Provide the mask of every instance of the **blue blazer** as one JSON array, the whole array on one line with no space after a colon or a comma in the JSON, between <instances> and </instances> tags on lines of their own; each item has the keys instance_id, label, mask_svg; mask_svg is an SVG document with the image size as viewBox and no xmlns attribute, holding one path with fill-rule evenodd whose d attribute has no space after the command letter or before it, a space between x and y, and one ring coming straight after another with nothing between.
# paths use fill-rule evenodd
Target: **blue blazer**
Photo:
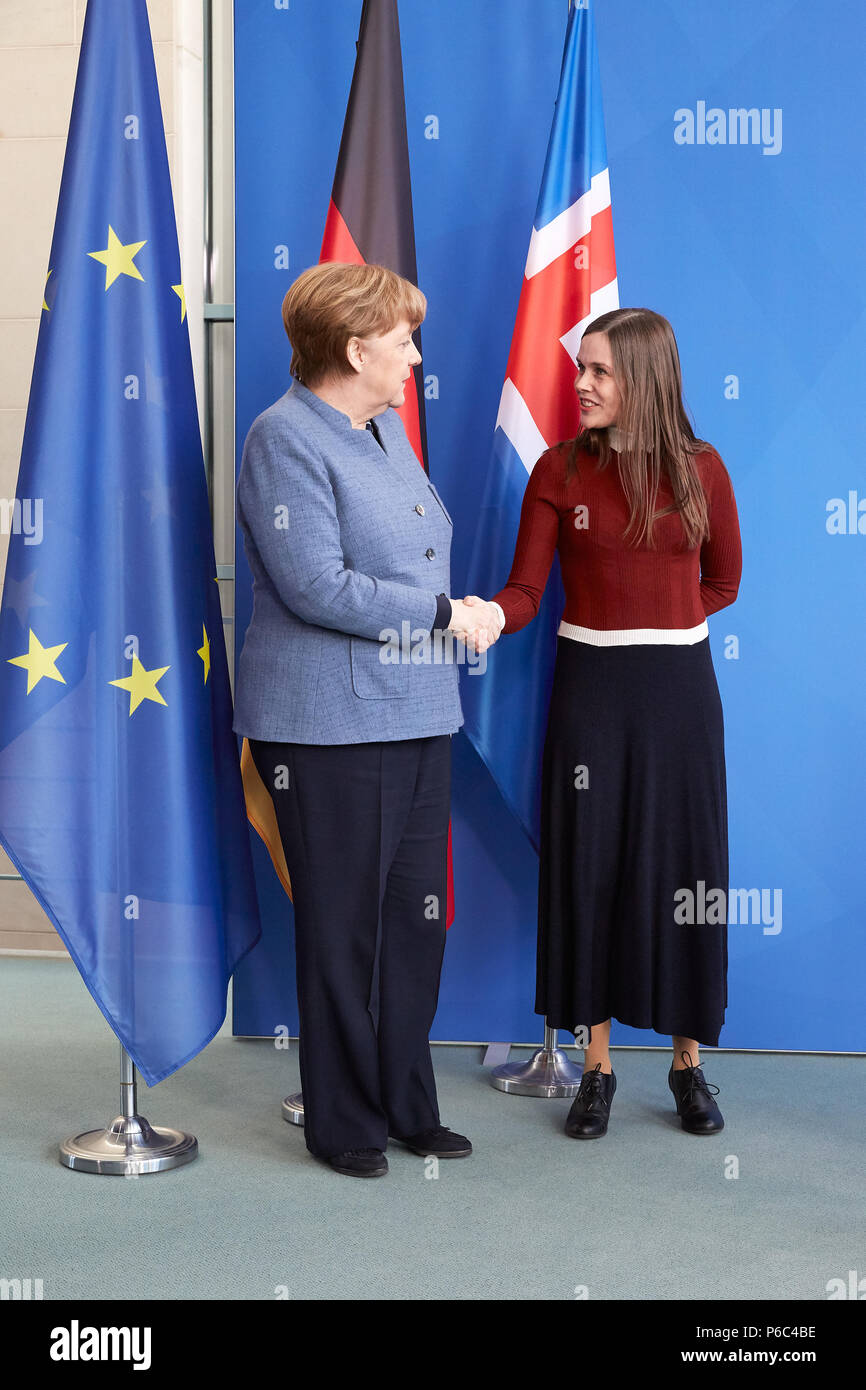
<instances>
[{"instance_id":1,"label":"blue blazer","mask_svg":"<svg viewBox=\"0 0 866 1390\"><path fill-rule=\"evenodd\" d=\"M246 439L237 489L237 514L253 579L253 613L240 656L236 680L234 731L255 740L325 744L405 739L455 732L463 722L458 686L457 643L431 641L439 592L450 593L451 519L409 444L400 418L391 407L375 419L385 451L368 430L355 430L347 417L296 381L287 393L256 418Z\"/></svg>"}]
</instances>

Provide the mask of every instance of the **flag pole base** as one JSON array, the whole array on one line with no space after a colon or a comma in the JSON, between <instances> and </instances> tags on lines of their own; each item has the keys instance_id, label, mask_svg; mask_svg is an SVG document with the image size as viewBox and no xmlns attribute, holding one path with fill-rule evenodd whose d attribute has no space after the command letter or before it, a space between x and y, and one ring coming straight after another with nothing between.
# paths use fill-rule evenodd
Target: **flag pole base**
<instances>
[{"instance_id":1,"label":"flag pole base","mask_svg":"<svg viewBox=\"0 0 866 1390\"><path fill-rule=\"evenodd\" d=\"M545 1026L544 1045L535 1051L529 1061L524 1063L510 1063L494 1068L490 1074L491 1084L496 1088L507 1093L544 1098L571 1097L577 1093L582 1075L582 1068L576 1067L556 1045L557 1031Z\"/></svg>"},{"instance_id":2,"label":"flag pole base","mask_svg":"<svg viewBox=\"0 0 866 1390\"><path fill-rule=\"evenodd\" d=\"M134 1114L117 1116L107 1129L85 1132L70 1138L60 1145L59 1159L64 1166L86 1172L130 1177L177 1168L194 1160L198 1154L197 1138L176 1129L152 1127L144 1117Z\"/></svg>"},{"instance_id":3,"label":"flag pole base","mask_svg":"<svg viewBox=\"0 0 866 1390\"><path fill-rule=\"evenodd\" d=\"M288 1096L282 1103L282 1116L287 1122L302 1126L304 1123L304 1115L303 1096L301 1092Z\"/></svg>"}]
</instances>

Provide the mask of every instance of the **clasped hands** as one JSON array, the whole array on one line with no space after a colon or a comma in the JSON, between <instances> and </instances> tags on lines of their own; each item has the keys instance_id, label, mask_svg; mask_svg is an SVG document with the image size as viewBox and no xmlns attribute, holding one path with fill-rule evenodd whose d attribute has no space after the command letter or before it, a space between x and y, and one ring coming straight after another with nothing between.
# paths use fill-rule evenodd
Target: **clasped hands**
<instances>
[{"instance_id":1,"label":"clasped hands","mask_svg":"<svg viewBox=\"0 0 866 1390\"><path fill-rule=\"evenodd\" d=\"M449 630L470 649L477 653L483 652L497 641L502 629L502 620L498 609L488 602L475 595L468 595L463 599L451 598L452 614Z\"/></svg>"}]
</instances>

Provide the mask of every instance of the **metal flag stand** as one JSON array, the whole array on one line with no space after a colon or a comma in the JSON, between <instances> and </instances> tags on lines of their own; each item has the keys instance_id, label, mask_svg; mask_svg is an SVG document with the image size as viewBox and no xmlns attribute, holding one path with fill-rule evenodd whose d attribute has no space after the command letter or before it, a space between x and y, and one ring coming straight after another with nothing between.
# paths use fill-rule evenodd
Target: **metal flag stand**
<instances>
[{"instance_id":1,"label":"metal flag stand","mask_svg":"<svg viewBox=\"0 0 866 1390\"><path fill-rule=\"evenodd\" d=\"M282 1116L287 1122L302 1126L304 1122L303 1094L299 1092L287 1097L282 1103Z\"/></svg>"},{"instance_id":2,"label":"metal flag stand","mask_svg":"<svg viewBox=\"0 0 866 1390\"><path fill-rule=\"evenodd\" d=\"M557 1047L557 1031L549 1026L545 1020L544 1045L535 1051L529 1061L522 1063L507 1063L494 1068L490 1075L491 1084L498 1089L509 1093L544 1098L571 1097L577 1093L583 1070L570 1062L563 1051Z\"/></svg>"},{"instance_id":3,"label":"metal flag stand","mask_svg":"<svg viewBox=\"0 0 866 1390\"><path fill-rule=\"evenodd\" d=\"M146 1119L137 1113L137 1085L136 1070L125 1048L121 1045L120 1099L121 1111L108 1128L81 1133L60 1144L59 1162L70 1168L86 1172L113 1175L134 1176L173 1169L193 1161L198 1155L197 1138L178 1130L152 1127Z\"/></svg>"}]
</instances>

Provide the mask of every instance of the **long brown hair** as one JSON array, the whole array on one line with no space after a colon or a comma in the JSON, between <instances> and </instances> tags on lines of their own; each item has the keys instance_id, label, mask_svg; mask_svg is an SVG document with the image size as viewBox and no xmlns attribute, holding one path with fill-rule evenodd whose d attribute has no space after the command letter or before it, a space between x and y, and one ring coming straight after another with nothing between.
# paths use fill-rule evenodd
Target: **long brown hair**
<instances>
[{"instance_id":1,"label":"long brown hair","mask_svg":"<svg viewBox=\"0 0 866 1390\"><path fill-rule=\"evenodd\" d=\"M693 548L710 535L706 498L695 463L695 455L712 447L696 437L683 407L681 369L675 337L670 323L661 315L645 308L621 308L604 313L587 327L584 334L605 333L610 344L614 376L623 401L617 427L629 443L618 457L619 476L630 506L630 518L623 537L634 531L633 543L653 546L653 521L679 510L688 547ZM572 479L577 469L577 456L581 449L598 457L598 468L608 467L612 453L607 429L583 428L574 440L567 460L566 481ZM659 482L662 472L670 479L675 502L661 511L654 511Z\"/></svg>"}]
</instances>

